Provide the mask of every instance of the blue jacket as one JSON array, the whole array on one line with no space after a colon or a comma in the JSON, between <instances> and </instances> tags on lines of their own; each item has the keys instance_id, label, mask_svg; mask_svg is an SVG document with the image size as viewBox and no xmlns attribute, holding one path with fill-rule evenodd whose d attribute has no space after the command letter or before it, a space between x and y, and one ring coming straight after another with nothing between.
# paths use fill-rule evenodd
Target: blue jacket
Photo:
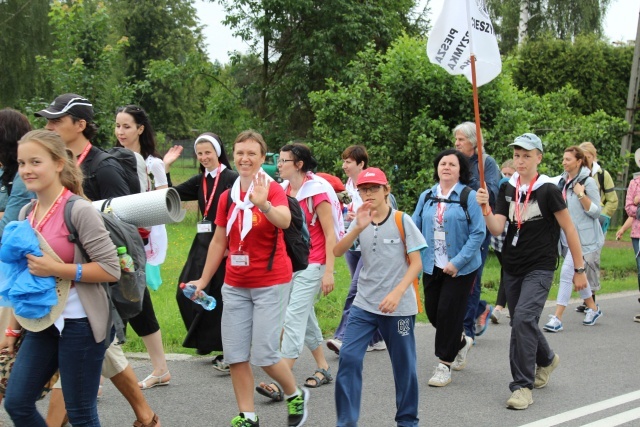
<instances>
[{"instance_id":1,"label":"blue jacket","mask_svg":"<svg viewBox=\"0 0 640 427\"><path fill-rule=\"evenodd\" d=\"M471 191L468 197L467 210L471 220L469 225L463 208L457 203L450 203L444 213L444 220L445 238L449 260L458 270L458 275L464 275L471 274L481 266L481 254L480 247L484 240L486 227L481 209L476 200L476 191ZM425 201L429 196L437 194L437 185L421 194L412 218L415 223L425 238L429 247L422 252L423 271L428 274L432 274L435 263L433 221L438 203L429 201L425 205ZM454 187L450 196L451 200L460 200L460 194L465 185L458 182Z\"/></svg>"}]
</instances>

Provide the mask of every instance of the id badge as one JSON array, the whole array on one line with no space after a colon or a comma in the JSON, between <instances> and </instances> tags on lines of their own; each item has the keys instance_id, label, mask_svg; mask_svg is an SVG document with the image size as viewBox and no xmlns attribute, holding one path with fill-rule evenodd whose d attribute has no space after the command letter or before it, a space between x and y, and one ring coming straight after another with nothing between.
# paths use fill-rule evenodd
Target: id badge
<instances>
[{"instance_id":1,"label":"id badge","mask_svg":"<svg viewBox=\"0 0 640 427\"><path fill-rule=\"evenodd\" d=\"M197 223L197 233L208 233L212 232L212 225L211 221L202 219L204 220Z\"/></svg>"},{"instance_id":2,"label":"id badge","mask_svg":"<svg viewBox=\"0 0 640 427\"><path fill-rule=\"evenodd\" d=\"M512 242L512 246L514 246L515 247L517 243L519 236L519 229L514 236Z\"/></svg>"},{"instance_id":3,"label":"id badge","mask_svg":"<svg viewBox=\"0 0 640 427\"><path fill-rule=\"evenodd\" d=\"M247 253L240 251L236 252L235 252L230 255L230 261L232 266L240 267L244 267L249 266L249 257Z\"/></svg>"},{"instance_id":4,"label":"id badge","mask_svg":"<svg viewBox=\"0 0 640 427\"><path fill-rule=\"evenodd\" d=\"M434 236L435 240L445 240L445 232L443 231L435 231Z\"/></svg>"}]
</instances>

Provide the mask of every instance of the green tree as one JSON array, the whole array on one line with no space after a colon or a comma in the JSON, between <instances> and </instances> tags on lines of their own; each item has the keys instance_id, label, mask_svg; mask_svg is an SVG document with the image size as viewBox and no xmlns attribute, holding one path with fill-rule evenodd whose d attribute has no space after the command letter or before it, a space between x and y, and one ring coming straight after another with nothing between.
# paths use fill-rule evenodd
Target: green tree
<instances>
[{"instance_id":1,"label":"green tree","mask_svg":"<svg viewBox=\"0 0 640 427\"><path fill-rule=\"evenodd\" d=\"M565 40L570 40L576 36L586 34L593 34L599 37L603 36L602 23L611 0L486 0L490 10L500 42L500 49L502 53L508 53L514 50L522 39L536 40L546 34Z\"/></svg>"},{"instance_id":2,"label":"green tree","mask_svg":"<svg viewBox=\"0 0 640 427\"><path fill-rule=\"evenodd\" d=\"M433 158L440 150L453 147L452 129L459 123L473 119L472 94L471 86L464 77L450 75L440 67L429 63L424 47L424 40L402 36L384 55L371 47L360 54L346 70L347 79L340 81L330 81L326 90L309 94L316 118L311 146L322 170L339 173L340 160L337 155L350 144L364 144L370 153L372 165L380 167L389 174L394 193L398 196L401 209L411 211L414 207L419 193L433 184ZM600 111L585 116L576 106L581 94L569 86L541 96L516 88L510 77L511 63L507 61L499 78L480 88L480 108L486 151L501 162L512 156L512 150L507 146L517 136L526 132L534 132L541 136L545 146L543 171L556 176L561 170L561 154L567 146L589 140L599 148L599 157L615 175L624 162L611 148L611 141L615 141L627 130L624 121Z\"/></svg>"},{"instance_id":3,"label":"green tree","mask_svg":"<svg viewBox=\"0 0 640 427\"><path fill-rule=\"evenodd\" d=\"M385 50L395 38L405 31L415 34L420 32L419 24L409 20L414 4L414 0L388 0L373 2L364 2L348 0L241 0L237 1L219 0L227 12L225 24L229 26L244 40L250 43L252 51L261 58L260 83L260 100L255 110L260 119L265 122L263 127L268 138L278 144L293 138L305 138L314 119L307 96L310 91L325 89L326 78L339 78L349 62L371 41L379 50Z\"/></svg>"},{"instance_id":4,"label":"green tree","mask_svg":"<svg viewBox=\"0 0 640 427\"><path fill-rule=\"evenodd\" d=\"M19 107L24 101L36 95L41 88L41 84L37 78L38 66L35 55L47 54L51 47L51 37L48 26L49 0L6 0L0 2L0 76L0 105L5 106Z\"/></svg>"}]
</instances>

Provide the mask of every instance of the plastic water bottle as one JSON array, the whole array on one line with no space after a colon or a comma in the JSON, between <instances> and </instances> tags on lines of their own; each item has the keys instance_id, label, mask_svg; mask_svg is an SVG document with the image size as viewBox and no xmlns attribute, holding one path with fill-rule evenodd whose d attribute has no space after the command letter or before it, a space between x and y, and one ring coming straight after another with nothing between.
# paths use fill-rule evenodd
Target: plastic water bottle
<instances>
[{"instance_id":1,"label":"plastic water bottle","mask_svg":"<svg viewBox=\"0 0 640 427\"><path fill-rule=\"evenodd\" d=\"M347 231L351 222L351 221L347 219L348 215L348 208L349 207L345 206L343 208L342 214L343 212L343 220L345 231Z\"/></svg>"},{"instance_id":2,"label":"plastic water bottle","mask_svg":"<svg viewBox=\"0 0 640 427\"><path fill-rule=\"evenodd\" d=\"M214 297L207 295L204 291L200 291L199 296L194 299L192 297L196 291L196 286L190 283L180 283L180 289L182 289L183 293L187 298L191 299L196 303L200 304L204 309L209 311L213 310L216 306L216 301Z\"/></svg>"},{"instance_id":3,"label":"plastic water bottle","mask_svg":"<svg viewBox=\"0 0 640 427\"><path fill-rule=\"evenodd\" d=\"M134 262L131 256L127 252L127 248L123 246L117 248L117 252L120 264L121 270L128 272L135 272Z\"/></svg>"}]
</instances>

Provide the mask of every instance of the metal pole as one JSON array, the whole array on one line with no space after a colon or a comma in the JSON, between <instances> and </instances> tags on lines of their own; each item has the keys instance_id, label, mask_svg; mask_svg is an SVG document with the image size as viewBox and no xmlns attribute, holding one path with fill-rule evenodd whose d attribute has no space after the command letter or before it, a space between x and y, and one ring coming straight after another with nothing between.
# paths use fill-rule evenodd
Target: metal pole
<instances>
[{"instance_id":1,"label":"metal pole","mask_svg":"<svg viewBox=\"0 0 640 427\"><path fill-rule=\"evenodd\" d=\"M625 119L629 126L627 134L622 138L621 145L621 156L626 157L631 152L633 140L635 113L637 109L638 102L637 95L640 88L640 11L638 17L638 24L636 33L634 53L630 77L628 97L626 107ZM623 171L622 180L619 184L621 186L626 186L628 181L628 176L629 168L627 163Z\"/></svg>"}]
</instances>

